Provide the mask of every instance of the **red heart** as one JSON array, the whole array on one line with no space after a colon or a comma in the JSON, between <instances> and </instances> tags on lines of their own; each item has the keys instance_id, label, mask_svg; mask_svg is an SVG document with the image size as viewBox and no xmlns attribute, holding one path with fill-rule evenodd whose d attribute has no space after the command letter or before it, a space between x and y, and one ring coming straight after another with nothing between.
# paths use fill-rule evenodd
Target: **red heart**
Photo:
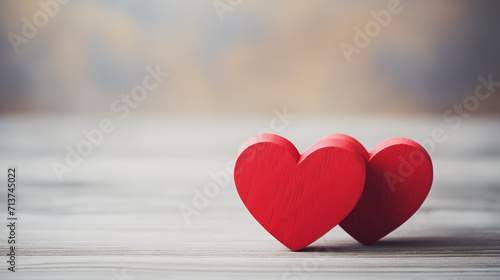
<instances>
[{"instance_id":1,"label":"red heart","mask_svg":"<svg viewBox=\"0 0 500 280\"><path fill-rule=\"evenodd\" d=\"M310 147L301 156L292 143L282 137L271 134L264 134L252 138L243 146L236 162L234 176L237 189L240 197L251 214L267 231L288 248L295 251L305 247L318 239L345 218L357 203L362 192L366 173L364 159L348 141L337 139L323 139Z\"/></svg>"},{"instance_id":2,"label":"red heart","mask_svg":"<svg viewBox=\"0 0 500 280\"><path fill-rule=\"evenodd\" d=\"M362 195L357 205L351 212L340 224L345 231L361 243L367 245L379 240L406 222L419 208L426 198L431 188L433 177L433 171L431 158L423 147L410 139L402 138L396 138L385 141L378 145L368 154L365 149L358 141L346 135L331 135L324 138L331 139L343 139L351 142L361 154L365 156L367 164L366 169L366 180Z\"/></svg>"}]
</instances>

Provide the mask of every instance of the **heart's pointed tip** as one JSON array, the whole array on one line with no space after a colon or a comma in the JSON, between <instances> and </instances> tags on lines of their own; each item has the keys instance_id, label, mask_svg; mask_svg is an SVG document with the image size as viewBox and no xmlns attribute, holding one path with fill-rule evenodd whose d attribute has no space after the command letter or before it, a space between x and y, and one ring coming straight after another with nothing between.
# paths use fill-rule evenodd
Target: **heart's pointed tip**
<instances>
[{"instance_id":1,"label":"heart's pointed tip","mask_svg":"<svg viewBox=\"0 0 500 280\"><path fill-rule=\"evenodd\" d=\"M286 247L292 251L292 252L296 252L301 250L305 248L306 247L308 246L298 247L294 247L292 246L288 247L288 246Z\"/></svg>"},{"instance_id":2,"label":"heart's pointed tip","mask_svg":"<svg viewBox=\"0 0 500 280\"><path fill-rule=\"evenodd\" d=\"M365 246L369 246L379 241L387 235L388 233L387 234L376 236L369 236L359 237L355 237L351 235L354 239L360 243Z\"/></svg>"},{"instance_id":3,"label":"heart's pointed tip","mask_svg":"<svg viewBox=\"0 0 500 280\"><path fill-rule=\"evenodd\" d=\"M371 245L379 240L362 241L358 240L358 243L359 241L362 245L367 246Z\"/></svg>"},{"instance_id":4,"label":"heart's pointed tip","mask_svg":"<svg viewBox=\"0 0 500 280\"><path fill-rule=\"evenodd\" d=\"M294 252L300 251L301 250L307 247L310 244L305 245L289 244L284 243L280 241L282 244L290 250Z\"/></svg>"},{"instance_id":5,"label":"heart's pointed tip","mask_svg":"<svg viewBox=\"0 0 500 280\"><path fill-rule=\"evenodd\" d=\"M365 234L362 235L351 230L353 229L351 228L344 224L345 225L341 225L342 229L349 235L358 242L365 246L371 245L372 244L378 241L384 237L385 235L377 237L372 236L368 236Z\"/></svg>"},{"instance_id":6,"label":"heart's pointed tip","mask_svg":"<svg viewBox=\"0 0 500 280\"><path fill-rule=\"evenodd\" d=\"M376 242L381 239L376 239L363 237L363 238L353 236L350 234L348 234L358 242L365 246L368 246Z\"/></svg>"}]
</instances>

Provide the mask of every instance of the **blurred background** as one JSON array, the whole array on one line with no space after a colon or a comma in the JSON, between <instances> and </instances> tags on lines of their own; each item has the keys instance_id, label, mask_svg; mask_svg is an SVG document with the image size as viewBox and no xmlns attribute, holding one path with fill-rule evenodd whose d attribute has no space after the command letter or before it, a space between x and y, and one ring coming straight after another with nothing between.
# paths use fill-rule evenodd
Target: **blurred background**
<instances>
[{"instance_id":1,"label":"blurred background","mask_svg":"<svg viewBox=\"0 0 500 280\"><path fill-rule=\"evenodd\" d=\"M32 1L4 0L0 3L0 113L66 113L109 112L112 101L140 85L148 67L158 66L171 74L136 110L147 112L171 114L250 114L269 113L272 109L286 106L289 111L302 114L320 114L344 112L383 113L442 113L474 92L480 75L487 78L490 73L495 81L500 79L500 1L400 1L400 12L391 16L390 23L381 27L380 32L348 62L340 47L343 42L355 46L356 27L362 29L375 18L371 11L387 10L389 1L226 1L154 1L60 1L50 0ZM494 94L478 108L480 113L500 113L500 96ZM26 20L37 28L30 39L23 35L23 28L29 31ZM47 17L46 6L53 13Z\"/></svg>"}]
</instances>

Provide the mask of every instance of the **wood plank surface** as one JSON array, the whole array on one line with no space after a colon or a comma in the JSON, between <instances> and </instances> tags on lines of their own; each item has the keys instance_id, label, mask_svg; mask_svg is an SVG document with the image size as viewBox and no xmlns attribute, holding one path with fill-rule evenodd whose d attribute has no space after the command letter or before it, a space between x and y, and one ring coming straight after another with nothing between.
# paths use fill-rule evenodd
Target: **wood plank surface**
<instances>
[{"instance_id":1,"label":"wood plank surface","mask_svg":"<svg viewBox=\"0 0 500 280\"><path fill-rule=\"evenodd\" d=\"M430 137L434 129L443 128L448 139L443 143L439 143L431 154L434 164L435 180L428 198L421 208L408 222L382 240L370 246L362 246L338 227L301 252L291 252L272 237L252 218L237 195L233 181L216 196L209 199L209 204L186 222L179 210L179 204L192 205L195 189L202 190L205 185L214 181L210 173L225 174L226 166L235 160L240 145L248 138L271 126L270 117L200 118L169 118L157 116L133 116L122 122L115 122L116 131L105 135L103 143L95 148L72 173L65 174L63 182L58 182L51 165L53 161L64 162L66 145L74 146L84 138L81 129L95 129L101 117L78 116L73 117L16 115L0 117L0 223L7 224L6 197L7 166L18 167L18 243L16 273L7 272L7 226L0 227L0 279L264 279L423 278L452 279L470 278L500 279L500 119L473 116L456 129L437 117L332 116L312 117L298 116L277 133L292 141L301 152L327 134L344 133L355 137L369 150L384 140L395 137L405 137L420 141Z\"/></svg>"}]
</instances>

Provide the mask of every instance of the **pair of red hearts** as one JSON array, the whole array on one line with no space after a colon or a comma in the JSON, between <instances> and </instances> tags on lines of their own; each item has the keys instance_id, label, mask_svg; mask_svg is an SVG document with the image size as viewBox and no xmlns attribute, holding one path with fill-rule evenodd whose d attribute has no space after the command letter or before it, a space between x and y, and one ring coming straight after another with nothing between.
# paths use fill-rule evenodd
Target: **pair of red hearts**
<instances>
[{"instance_id":1,"label":"pair of red hearts","mask_svg":"<svg viewBox=\"0 0 500 280\"><path fill-rule=\"evenodd\" d=\"M422 146L410 139L396 138L382 142L369 153L358 141L347 135L335 134L325 137L300 154L293 144L283 137L271 134L263 134L252 138L243 146L236 162L234 175L236 187L243 202L252 215L267 231L288 248L294 251L302 249L317 240L338 224L355 239L366 245L375 242L399 227L415 213L428 195L432 184L433 172L431 158Z\"/></svg>"}]
</instances>

